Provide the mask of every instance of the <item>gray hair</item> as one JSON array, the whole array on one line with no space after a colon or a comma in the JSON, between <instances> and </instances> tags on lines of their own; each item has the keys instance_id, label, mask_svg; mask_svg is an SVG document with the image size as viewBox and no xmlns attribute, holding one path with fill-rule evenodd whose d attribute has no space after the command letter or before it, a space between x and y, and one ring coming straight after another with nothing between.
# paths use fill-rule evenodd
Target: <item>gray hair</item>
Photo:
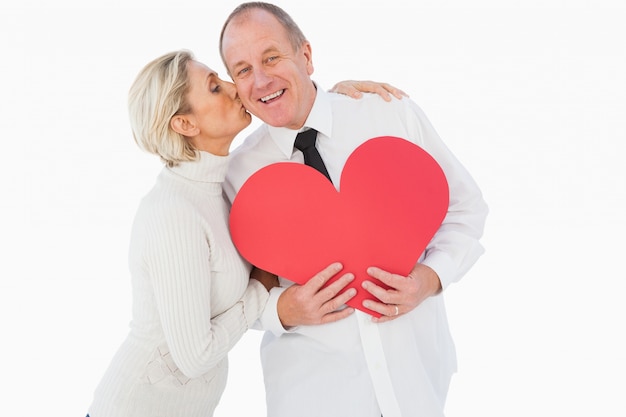
<instances>
[{"instance_id":1,"label":"gray hair","mask_svg":"<svg viewBox=\"0 0 626 417\"><path fill-rule=\"evenodd\" d=\"M241 4L232 11L223 25L220 35L219 47L220 55L224 64L227 68L222 47L224 34L229 23L237 17L250 13L251 10L258 9L265 10L274 16L285 29L294 51L297 51L307 39L299 27L288 13L281 8L273 4L262 2L249 2Z\"/></svg>"}]
</instances>

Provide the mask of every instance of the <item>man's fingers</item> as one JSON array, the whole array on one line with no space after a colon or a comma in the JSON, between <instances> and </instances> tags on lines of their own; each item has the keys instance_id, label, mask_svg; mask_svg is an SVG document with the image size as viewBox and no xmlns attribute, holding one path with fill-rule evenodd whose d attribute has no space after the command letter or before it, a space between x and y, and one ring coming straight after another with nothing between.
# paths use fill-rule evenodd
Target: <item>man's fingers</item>
<instances>
[{"instance_id":1,"label":"man's fingers","mask_svg":"<svg viewBox=\"0 0 626 417\"><path fill-rule=\"evenodd\" d=\"M335 281L330 284L324 288L320 288L316 296L320 301L320 303L324 303L332 299L344 289L348 285L354 280L354 275L351 273L347 273L340 277ZM325 283L329 282L327 279Z\"/></svg>"},{"instance_id":2,"label":"man's fingers","mask_svg":"<svg viewBox=\"0 0 626 417\"><path fill-rule=\"evenodd\" d=\"M327 301L323 304L322 308L327 314L333 312L338 309L345 304L352 298L357 294L357 290L354 288L350 288L345 291L341 292L339 295L332 297Z\"/></svg>"},{"instance_id":3,"label":"man's fingers","mask_svg":"<svg viewBox=\"0 0 626 417\"><path fill-rule=\"evenodd\" d=\"M363 306L368 309L374 311L378 313L384 317L396 317L396 305L383 303L368 299L363 301ZM399 314L399 309L398 312Z\"/></svg>"},{"instance_id":4,"label":"man's fingers","mask_svg":"<svg viewBox=\"0 0 626 417\"><path fill-rule=\"evenodd\" d=\"M367 270L368 275L372 277L377 279L388 286L392 288L397 289L401 286L403 280L407 279L406 278L383 270L379 268L375 267L369 267Z\"/></svg>"},{"instance_id":5,"label":"man's fingers","mask_svg":"<svg viewBox=\"0 0 626 417\"><path fill-rule=\"evenodd\" d=\"M388 289L382 287L371 281L365 281L362 283L362 287L384 303L389 304L401 304L403 293L411 284L407 278L399 275L393 274L375 267L370 267L367 271L370 276L377 279L388 287Z\"/></svg>"},{"instance_id":6,"label":"man's fingers","mask_svg":"<svg viewBox=\"0 0 626 417\"><path fill-rule=\"evenodd\" d=\"M344 308L344 309L324 315L321 320L322 324L334 322L346 318L354 312L354 308L348 307Z\"/></svg>"},{"instance_id":7,"label":"man's fingers","mask_svg":"<svg viewBox=\"0 0 626 417\"><path fill-rule=\"evenodd\" d=\"M306 283L303 286L306 291L315 294L334 276L340 271L343 267L341 263L333 263L318 273L314 276Z\"/></svg>"},{"instance_id":8,"label":"man's fingers","mask_svg":"<svg viewBox=\"0 0 626 417\"><path fill-rule=\"evenodd\" d=\"M393 304L393 305L402 303L402 293L394 288L386 289L378 285L371 281L365 281L362 283L362 287L376 298L386 305ZM378 312L385 314L382 310Z\"/></svg>"}]
</instances>

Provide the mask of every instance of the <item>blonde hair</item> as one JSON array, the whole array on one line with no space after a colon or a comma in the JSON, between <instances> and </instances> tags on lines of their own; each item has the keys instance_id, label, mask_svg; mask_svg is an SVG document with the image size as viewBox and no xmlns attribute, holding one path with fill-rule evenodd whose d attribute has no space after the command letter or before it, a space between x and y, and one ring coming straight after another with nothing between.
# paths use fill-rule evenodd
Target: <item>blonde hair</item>
<instances>
[{"instance_id":1,"label":"blonde hair","mask_svg":"<svg viewBox=\"0 0 626 417\"><path fill-rule=\"evenodd\" d=\"M168 53L148 63L140 72L130 88L128 98L128 108L131 128L135 142L142 149L148 152L159 156L167 166L174 166L183 161L192 161L198 159L198 153L186 137L174 131L170 125L171 118L178 114L185 114L191 112L191 108L186 99L189 88L187 64L194 59L193 53L185 49Z\"/></svg>"}]
</instances>

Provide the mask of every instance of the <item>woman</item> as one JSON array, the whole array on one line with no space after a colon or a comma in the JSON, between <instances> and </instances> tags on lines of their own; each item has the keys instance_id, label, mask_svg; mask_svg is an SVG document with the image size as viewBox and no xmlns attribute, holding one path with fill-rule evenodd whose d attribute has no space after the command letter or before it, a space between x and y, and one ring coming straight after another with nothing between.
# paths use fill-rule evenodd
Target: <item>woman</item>
<instances>
[{"instance_id":1,"label":"woman","mask_svg":"<svg viewBox=\"0 0 626 417\"><path fill-rule=\"evenodd\" d=\"M162 56L149 63L139 74L129 91L129 112L133 136L141 148L160 157L165 164L153 188L141 201L132 229L129 257L133 296L133 316L130 333L119 349L96 390L89 412L90 417L161 416L211 416L224 390L227 376L227 353L260 315L268 296L269 289L279 284L275 276L252 268L241 258L230 240L228 228L228 209L220 188L227 169L229 149L234 137L251 123L251 116L239 101L234 84L220 80L214 71L195 60L189 51L177 51ZM385 84L346 82L335 86L336 90L358 96L357 88L386 96L386 88L397 96L400 92Z\"/></svg>"}]
</instances>

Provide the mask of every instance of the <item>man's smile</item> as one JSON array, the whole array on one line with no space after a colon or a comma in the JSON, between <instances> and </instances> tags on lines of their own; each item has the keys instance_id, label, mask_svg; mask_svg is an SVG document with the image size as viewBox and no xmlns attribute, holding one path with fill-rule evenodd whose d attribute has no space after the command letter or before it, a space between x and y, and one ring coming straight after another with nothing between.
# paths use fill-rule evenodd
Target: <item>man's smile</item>
<instances>
[{"instance_id":1,"label":"man's smile","mask_svg":"<svg viewBox=\"0 0 626 417\"><path fill-rule=\"evenodd\" d=\"M261 98L260 100L264 103L281 96L284 92L285 90L283 89L281 90L280 90L267 96Z\"/></svg>"}]
</instances>

